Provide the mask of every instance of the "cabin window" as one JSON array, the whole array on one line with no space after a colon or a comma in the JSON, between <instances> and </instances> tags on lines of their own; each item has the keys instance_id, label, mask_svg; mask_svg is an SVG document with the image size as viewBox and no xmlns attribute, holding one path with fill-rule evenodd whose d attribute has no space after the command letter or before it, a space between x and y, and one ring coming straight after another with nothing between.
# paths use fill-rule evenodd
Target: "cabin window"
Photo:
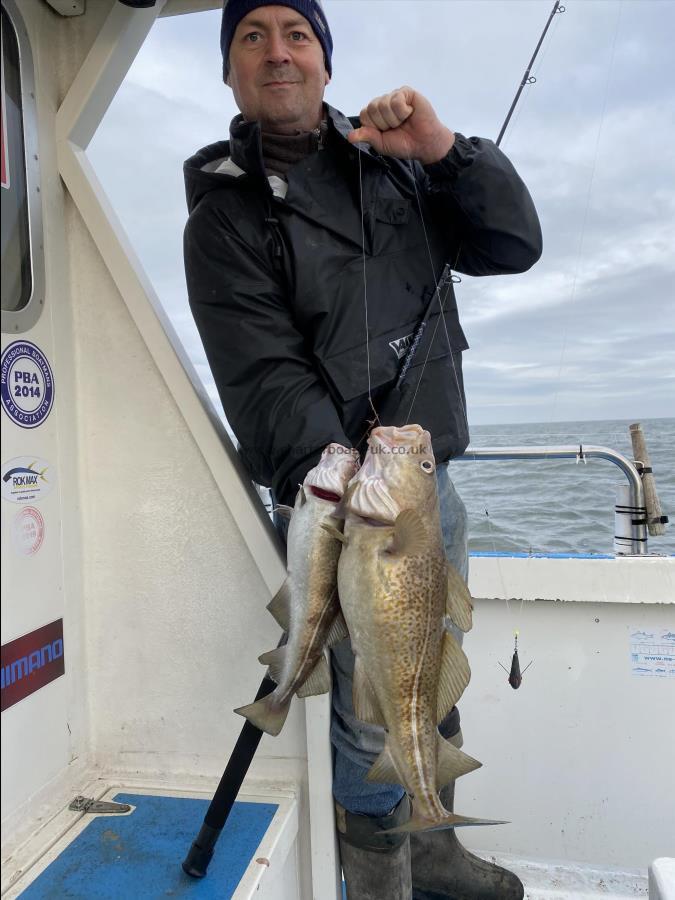
<instances>
[{"instance_id":1,"label":"cabin window","mask_svg":"<svg viewBox=\"0 0 675 900\"><path fill-rule=\"evenodd\" d=\"M36 323L43 304L43 269L38 160L36 147L37 129L33 83L32 59L26 33L14 4L3 2L1 13L2 34L1 47L1 149L1 233L2 267L1 281L2 330L6 332L23 332ZM40 260L36 266L36 250Z\"/></svg>"}]
</instances>

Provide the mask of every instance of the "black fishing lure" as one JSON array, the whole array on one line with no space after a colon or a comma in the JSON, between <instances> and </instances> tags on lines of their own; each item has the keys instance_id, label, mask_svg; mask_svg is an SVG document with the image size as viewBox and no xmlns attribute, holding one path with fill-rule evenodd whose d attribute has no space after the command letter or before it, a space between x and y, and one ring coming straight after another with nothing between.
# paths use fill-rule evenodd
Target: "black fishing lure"
<instances>
[{"instance_id":1,"label":"black fishing lure","mask_svg":"<svg viewBox=\"0 0 675 900\"><path fill-rule=\"evenodd\" d=\"M517 646L518 638L517 632L515 635L515 644L512 658L510 671L500 663L498 664L508 673L508 682L514 690L518 689L521 685L523 676L525 672L531 666L532 661L528 664L522 672L521 672Z\"/></svg>"}]
</instances>

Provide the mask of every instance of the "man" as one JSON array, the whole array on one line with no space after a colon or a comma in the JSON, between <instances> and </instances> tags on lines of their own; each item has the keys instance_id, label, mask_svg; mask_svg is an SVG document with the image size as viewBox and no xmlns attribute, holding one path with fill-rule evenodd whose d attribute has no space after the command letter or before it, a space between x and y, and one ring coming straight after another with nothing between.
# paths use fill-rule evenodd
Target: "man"
<instances>
[{"instance_id":1,"label":"man","mask_svg":"<svg viewBox=\"0 0 675 900\"><path fill-rule=\"evenodd\" d=\"M353 123L322 100L331 75L332 37L319 0L229 0L224 6L221 33L225 82L232 88L240 113L231 124L229 139L202 149L184 164L190 215L185 234L185 264L190 302L228 420L238 438L242 457L254 481L271 487L276 501L292 504L297 487L329 442L362 448L369 422L382 406L399 371L400 360L431 298L443 300L444 319L437 301L389 424L415 421L431 432L437 462L443 528L448 556L467 577L466 513L443 464L466 449L468 436L460 357L466 346L450 281L438 286L445 266L475 275L526 271L541 256L540 226L528 192L508 160L491 142L457 135L439 121L429 101L411 88L403 87L369 103ZM367 784L365 774L382 747L383 730L357 721L351 703L353 657L347 640L332 651L334 790L343 869L350 900L449 900L510 900L524 895L517 877L464 851L452 830L413 836L381 834L406 820L410 807L400 785ZM439 726L443 736L461 744L457 709ZM454 784L440 794L446 808L452 809Z\"/></svg>"}]
</instances>

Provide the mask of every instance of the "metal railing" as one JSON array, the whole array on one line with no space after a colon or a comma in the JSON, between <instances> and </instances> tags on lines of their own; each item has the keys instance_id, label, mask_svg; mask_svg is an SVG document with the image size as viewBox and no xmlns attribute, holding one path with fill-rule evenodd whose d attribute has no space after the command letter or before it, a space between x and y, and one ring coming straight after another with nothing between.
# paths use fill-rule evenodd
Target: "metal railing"
<instances>
[{"instance_id":1,"label":"metal railing","mask_svg":"<svg viewBox=\"0 0 675 900\"><path fill-rule=\"evenodd\" d=\"M572 459L577 462L593 458L607 460L621 469L628 481L630 492L630 505L637 510L643 511L631 515L631 529L630 552L636 555L644 555L648 553L647 538L647 520L644 497L644 492L641 477L634 463L621 454L605 446L581 445L543 447L537 446L493 447L470 449L454 461L473 460L477 461L486 460L498 461Z\"/></svg>"}]
</instances>

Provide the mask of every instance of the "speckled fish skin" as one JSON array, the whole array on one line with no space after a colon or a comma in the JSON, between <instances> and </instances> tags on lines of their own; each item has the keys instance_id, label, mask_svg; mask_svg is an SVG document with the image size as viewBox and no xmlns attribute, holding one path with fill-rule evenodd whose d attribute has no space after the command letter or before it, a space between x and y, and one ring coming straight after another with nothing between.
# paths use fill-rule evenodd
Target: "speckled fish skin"
<instances>
[{"instance_id":1,"label":"speckled fish skin","mask_svg":"<svg viewBox=\"0 0 675 900\"><path fill-rule=\"evenodd\" d=\"M276 736L283 727L293 695L306 696L327 691L330 686L328 670L323 653L325 647L347 635L341 615L337 593L337 569L341 543L320 526L329 521L334 527L342 524L331 517L349 481L358 468L358 453L332 443L324 451L318 465L309 472L298 492L288 528L287 543L287 580L268 608L288 634L287 644L261 656L260 661L270 667L270 674L278 686L271 694L257 702L234 710L268 733ZM313 488L334 495L332 499L315 495Z\"/></svg>"},{"instance_id":2,"label":"speckled fish skin","mask_svg":"<svg viewBox=\"0 0 675 900\"><path fill-rule=\"evenodd\" d=\"M356 716L384 725L387 733L384 751L369 773L369 780L401 783L413 799L413 818L401 831L488 823L448 813L438 798L438 791L446 781L479 767L480 763L443 741L436 726L463 691L471 675L462 649L444 627L444 617L453 604L448 602L448 585L458 585L454 574L449 575L442 534L435 467L430 435L416 424L399 428L376 428L371 432L368 455L349 487L343 546L338 572L339 595L356 657L354 697ZM464 584L460 584L466 595L453 605L471 604ZM439 699L440 683L450 685Z\"/></svg>"}]
</instances>

